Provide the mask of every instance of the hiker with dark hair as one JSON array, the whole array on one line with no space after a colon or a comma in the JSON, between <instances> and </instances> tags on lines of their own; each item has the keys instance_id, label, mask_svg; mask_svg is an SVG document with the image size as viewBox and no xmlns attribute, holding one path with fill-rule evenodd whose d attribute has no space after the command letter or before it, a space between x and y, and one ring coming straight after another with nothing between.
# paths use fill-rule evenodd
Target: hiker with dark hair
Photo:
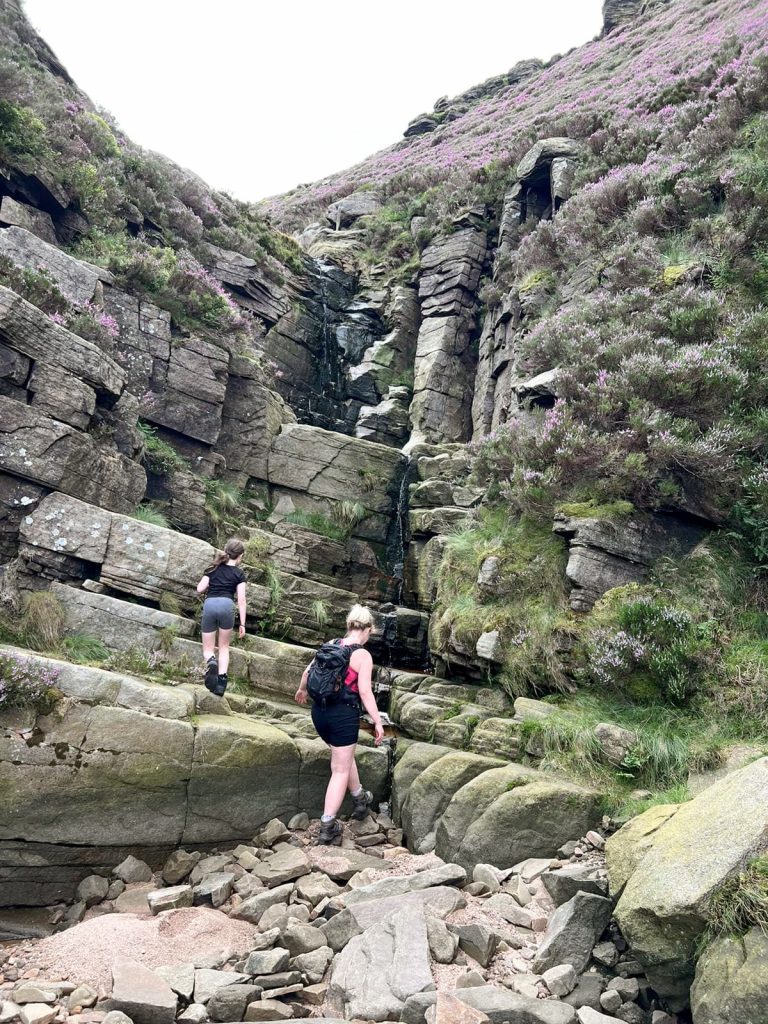
<instances>
[{"instance_id":1,"label":"hiker with dark hair","mask_svg":"<svg viewBox=\"0 0 768 1024\"><path fill-rule=\"evenodd\" d=\"M223 696L228 682L229 647L234 625L235 598L239 609L239 638L245 637L246 603L246 587L245 576L240 566L246 549L241 541L233 538L227 541L223 551L217 551L213 562L197 585L197 594L207 594L203 607L201 628L202 634L203 656L205 663L205 686L217 696ZM218 662L215 654L218 632Z\"/></svg>"},{"instance_id":2,"label":"hiker with dark hair","mask_svg":"<svg viewBox=\"0 0 768 1024\"><path fill-rule=\"evenodd\" d=\"M319 735L331 749L331 777L327 788L318 842L322 844L329 844L342 833L342 826L336 817L348 790L352 799L354 819L362 820L369 814L374 795L362 787L355 759L355 753L360 723L361 701L374 725L376 746L381 743L384 733L371 682L373 664L371 656L364 648L370 637L374 620L369 609L356 604L347 615L347 636L322 645L303 675L294 699L301 704L306 703L308 696L312 698L312 721Z\"/></svg>"}]
</instances>

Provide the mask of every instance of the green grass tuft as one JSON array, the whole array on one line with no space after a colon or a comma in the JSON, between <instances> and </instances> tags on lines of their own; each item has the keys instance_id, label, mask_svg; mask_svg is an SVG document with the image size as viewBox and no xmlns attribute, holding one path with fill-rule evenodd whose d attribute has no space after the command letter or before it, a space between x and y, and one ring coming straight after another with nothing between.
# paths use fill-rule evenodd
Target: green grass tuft
<instances>
[{"instance_id":1,"label":"green grass tuft","mask_svg":"<svg viewBox=\"0 0 768 1024\"><path fill-rule=\"evenodd\" d=\"M29 646L42 651L54 651L62 641L65 625L65 610L59 599L49 591L36 591L27 595L25 599L20 624L20 635L25 638Z\"/></svg>"},{"instance_id":2,"label":"green grass tuft","mask_svg":"<svg viewBox=\"0 0 768 1024\"><path fill-rule=\"evenodd\" d=\"M170 528L170 525L165 515L156 506L151 503L145 503L140 505L132 514L132 518L138 521L164 528Z\"/></svg>"},{"instance_id":3,"label":"green grass tuft","mask_svg":"<svg viewBox=\"0 0 768 1024\"><path fill-rule=\"evenodd\" d=\"M760 928L763 932L768 933L768 856L762 856L751 862L745 871L725 882L712 898L709 908L709 926L708 930L710 937L718 935L742 935L754 927Z\"/></svg>"},{"instance_id":4,"label":"green grass tuft","mask_svg":"<svg viewBox=\"0 0 768 1024\"><path fill-rule=\"evenodd\" d=\"M137 425L138 429L144 440L144 450L142 459L147 469L156 475L161 476L186 467L186 463L170 444L158 436L157 430L145 422L140 420Z\"/></svg>"},{"instance_id":5,"label":"green grass tuft","mask_svg":"<svg viewBox=\"0 0 768 1024\"><path fill-rule=\"evenodd\" d=\"M100 638L87 634L76 633L65 636L61 643L61 650L67 660L80 664L95 663L100 663L108 659L110 655L110 651Z\"/></svg>"}]
</instances>

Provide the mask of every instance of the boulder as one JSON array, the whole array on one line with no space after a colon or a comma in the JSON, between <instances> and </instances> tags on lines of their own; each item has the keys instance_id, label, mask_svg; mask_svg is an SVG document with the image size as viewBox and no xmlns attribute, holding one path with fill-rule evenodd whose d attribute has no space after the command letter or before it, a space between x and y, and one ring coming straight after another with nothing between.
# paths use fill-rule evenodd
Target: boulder
<instances>
[{"instance_id":1,"label":"boulder","mask_svg":"<svg viewBox=\"0 0 768 1024\"><path fill-rule=\"evenodd\" d=\"M93 1006L96 1002L98 998L98 993L95 989L88 985L79 985L69 995L67 999L67 1006L70 1011L73 1011L75 1007L87 1008Z\"/></svg>"},{"instance_id":2,"label":"boulder","mask_svg":"<svg viewBox=\"0 0 768 1024\"><path fill-rule=\"evenodd\" d=\"M150 652L157 647L162 629L179 636L191 638L195 635L195 623L190 619L156 609L126 602L108 595L75 588L54 581L51 590L64 606L66 628L68 632L89 634L98 637L111 650L123 650L138 646Z\"/></svg>"},{"instance_id":3,"label":"boulder","mask_svg":"<svg viewBox=\"0 0 768 1024\"><path fill-rule=\"evenodd\" d=\"M258 999L262 992L262 988L258 985L248 984L234 984L223 986L217 989L208 1001L207 1010L210 1019L215 1022L234 1022L243 1020L247 1005Z\"/></svg>"},{"instance_id":4,"label":"boulder","mask_svg":"<svg viewBox=\"0 0 768 1024\"><path fill-rule=\"evenodd\" d=\"M144 882L152 880L152 871L149 865L130 854L114 870L114 875L127 884L132 883Z\"/></svg>"},{"instance_id":5,"label":"boulder","mask_svg":"<svg viewBox=\"0 0 768 1024\"><path fill-rule=\"evenodd\" d=\"M330 963L333 958L333 950L328 946L323 945L308 952L300 954L294 957L291 962L293 969L299 971L309 984L317 984L321 982Z\"/></svg>"},{"instance_id":6,"label":"boulder","mask_svg":"<svg viewBox=\"0 0 768 1024\"><path fill-rule=\"evenodd\" d=\"M668 0L632 0L604 0L602 9L603 19L603 34L607 34L614 29L631 21L656 6L669 2Z\"/></svg>"},{"instance_id":7,"label":"boulder","mask_svg":"<svg viewBox=\"0 0 768 1024\"><path fill-rule=\"evenodd\" d=\"M229 352L209 341L192 336L184 339L181 343L171 345L161 393L151 408L145 411L146 418L154 423L208 444L214 444L219 437L228 378Z\"/></svg>"},{"instance_id":8,"label":"boulder","mask_svg":"<svg viewBox=\"0 0 768 1024\"><path fill-rule=\"evenodd\" d=\"M381 922L370 927L362 934L351 939L334 961L327 998L328 1006L345 1018L358 1018L370 1021L382 1021L399 1018L407 999L414 994L433 989L425 915L422 906L407 906Z\"/></svg>"},{"instance_id":9,"label":"boulder","mask_svg":"<svg viewBox=\"0 0 768 1024\"><path fill-rule=\"evenodd\" d=\"M615 1016L602 1013L589 1006L583 1006L578 1009L577 1017L579 1024L610 1024L617 1019Z\"/></svg>"},{"instance_id":10,"label":"boulder","mask_svg":"<svg viewBox=\"0 0 768 1024\"><path fill-rule=\"evenodd\" d=\"M179 848L171 853L162 870L162 879L170 885L176 885L187 877L198 862L201 856L199 851L188 852Z\"/></svg>"},{"instance_id":11,"label":"boulder","mask_svg":"<svg viewBox=\"0 0 768 1024\"><path fill-rule=\"evenodd\" d=\"M100 902L106 898L109 887L109 882L107 878L97 875L89 875L77 886L77 895L79 899L85 902L88 907L92 906Z\"/></svg>"},{"instance_id":12,"label":"boulder","mask_svg":"<svg viewBox=\"0 0 768 1024\"><path fill-rule=\"evenodd\" d=\"M407 804L402 809L399 820L408 841L409 847L418 853L425 853L434 849L438 824L455 793L468 782L489 769L498 766L498 761L467 753L451 752L438 757L424 767L409 787ZM421 744L413 744L395 768L395 786L398 786L398 775L402 776L399 783L405 782L403 772L408 772L412 763L420 763Z\"/></svg>"},{"instance_id":13,"label":"boulder","mask_svg":"<svg viewBox=\"0 0 768 1024\"><path fill-rule=\"evenodd\" d=\"M0 230L0 255L5 256L18 266L37 272L43 271L52 278L56 287L69 302L76 306L84 306L94 298L102 271L67 254L55 244L51 244L22 226L12 226Z\"/></svg>"},{"instance_id":14,"label":"boulder","mask_svg":"<svg viewBox=\"0 0 768 1024\"><path fill-rule=\"evenodd\" d=\"M21 1006L31 1003L47 1003L51 1004L55 1002L57 998L57 993L54 987L47 988L29 983L22 983L19 987L15 989L13 994L14 1002Z\"/></svg>"},{"instance_id":15,"label":"boulder","mask_svg":"<svg viewBox=\"0 0 768 1024\"><path fill-rule=\"evenodd\" d=\"M560 512L555 515L553 531L569 540L569 553L566 574L572 585L570 604L574 610L589 611L599 597L615 587L643 581L653 563L661 557L679 558L691 552L706 533L703 528L672 515L646 514L635 510L629 515L590 515L590 509L586 504L583 514L576 515Z\"/></svg>"},{"instance_id":16,"label":"boulder","mask_svg":"<svg viewBox=\"0 0 768 1024\"><path fill-rule=\"evenodd\" d=\"M142 499L146 485L146 474L143 467L126 456L98 445L93 437L39 411L33 407L0 395L0 463L10 473L38 484L60 491L94 505L121 512L132 512ZM53 550L68 554L64 535Z\"/></svg>"},{"instance_id":17,"label":"boulder","mask_svg":"<svg viewBox=\"0 0 768 1024\"><path fill-rule=\"evenodd\" d=\"M494 985L457 989L456 996L463 1003L487 1015L492 1024L502 1024L513 1021L517 1024L575 1024L576 1014L571 1006L555 1000L541 1000L523 995Z\"/></svg>"},{"instance_id":18,"label":"boulder","mask_svg":"<svg viewBox=\"0 0 768 1024\"><path fill-rule=\"evenodd\" d=\"M635 733L611 723L600 723L594 728L594 733L606 761L615 766L620 766L633 745L638 741Z\"/></svg>"},{"instance_id":19,"label":"boulder","mask_svg":"<svg viewBox=\"0 0 768 1024\"><path fill-rule=\"evenodd\" d=\"M153 915L169 910L193 906L193 891L191 885L179 885L150 892L146 898Z\"/></svg>"},{"instance_id":20,"label":"boulder","mask_svg":"<svg viewBox=\"0 0 768 1024\"><path fill-rule=\"evenodd\" d=\"M523 928L532 929L533 915L529 910L522 906L518 902L512 895L505 893L498 893L490 897L486 904L487 908L500 916L507 922Z\"/></svg>"},{"instance_id":21,"label":"boulder","mask_svg":"<svg viewBox=\"0 0 768 1024\"><path fill-rule=\"evenodd\" d=\"M293 1010L291 1006L281 1002L277 999L262 999L250 1003L246 1008L244 1019L247 1022L259 1022L264 1021L271 1022L289 1020L293 1017Z\"/></svg>"},{"instance_id":22,"label":"boulder","mask_svg":"<svg viewBox=\"0 0 768 1024\"><path fill-rule=\"evenodd\" d=\"M680 807L653 835L651 845L629 878L616 907L616 918L635 955L644 965L652 986L662 995L674 1000L684 999L693 974L693 959L697 940L706 927L710 900L726 880L743 870L752 859L765 852L768 829L768 804L764 798L768 787L768 758L763 758L731 774Z\"/></svg>"},{"instance_id":23,"label":"boulder","mask_svg":"<svg viewBox=\"0 0 768 1024\"><path fill-rule=\"evenodd\" d=\"M399 488L399 478L404 467L404 457L392 448L302 424L286 424L273 442L268 457L268 479L273 486L308 495L329 508L328 502L336 502L342 499L359 503L369 515L354 528L353 535L374 540L384 540L389 516Z\"/></svg>"},{"instance_id":24,"label":"boulder","mask_svg":"<svg viewBox=\"0 0 768 1024\"><path fill-rule=\"evenodd\" d=\"M580 975L575 988L567 995L562 998L563 1002L582 1011L585 1007L596 1012L600 1012L601 1006L601 997L607 980L600 974L595 972L586 972Z\"/></svg>"},{"instance_id":25,"label":"boulder","mask_svg":"<svg viewBox=\"0 0 768 1024\"><path fill-rule=\"evenodd\" d=\"M440 918L428 912L426 916L428 942L431 956L436 962L445 964L453 962L458 946L458 937L452 933Z\"/></svg>"},{"instance_id":26,"label":"boulder","mask_svg":"<svg viewBox=\"0 0 768 1024\"><path fill-rule=\"evenodd\" d=\"M312 874L302 876L296 883L296 893L299 898L307 901L314 907L322 900L326 898L332 898L340 893L340 887L323 873L315 870Z\"/></svg>"},{"instance_id":27,"label":"boulder","mask_svg":"<svg viewBox=\"0 0 768 1024\"><path fill-rule=\"evenodd\" d=\"M151 915L151 909L148 902L149 895L155 891L152 883L146 884L137 884L129 886L114 900L113 906L114 912L120 913L133 914L140 917L146 917ZM81 920L83 916L78 916L77 921Z\"/></svg>"},{"instance_id":28,"label":"boulder","mask_svg":"<svg viewBox=\"0 0 768 1024\"><path fill-rule=\"evenodd\" d=\"M196 885L193 891L193 900L195 905L204 906L219 907L228 900L232 892L235 879L235 875L231 872L216 872L205 876L201 882Z\"/></svg>"},{"instance_id":29,"label":"boulder","mask_svg":"<svg viewBox=\"0 0 768 1024\"><path fill-rule=\"evenodd\" d=\"M291 994L295 991L299 991L301 987L301 975L296 971L284 971L266 975L256 975L253 979L254 983L269 991L269 998L275 998L282 994ZM291 992L279 991L290 988Z\"/></svg>"},{"instance_id":30,"label":"boulder","mask_svg":"<svg viewBox=\"0 0 768 1024\"><path fill-rule=\"evenodd\" d=\"M248 921L258 925L264 913L269 907L286 902L294 889L290 883L248 898L232 911L231 916Z\"/></svg>"},{"instance_id":31,"label":"boulder","mask_svg":"<svg viewBox=\"0 0 768 1024\"><path fill-rule=\"evenodd\" d=\"M344 948L350 939L364 931L372 925L383 921L398 911L411 906L422 907L425 911L441 918L466 905L466 899L455 889L439 886L378 899L365 901L345 909L320 926L328 945L337 952Z\"/></svg>"},{"instance_id":32,"label":"boulder","mask_svg":"<svg viewBox=\"0 0 768 1024\"><path fill-rule=\"evenodd\" d=\"M496 952L499 940L499 936L483 923L478 922L464 925L455 925L451 927L452 932L457 936L459 947L473 959L483 967L488 967Z\"/></svg>"},{"instance_id":33,"label":"boulder","mask_svg":"<svg viewBox=\"0 0 768 1024\"><path fill-rule=\"evenodd\" d=\"M192 1003L176 1017L178 1024L204 1024L209 1020L207 1009L203 1004Z\"/></svg>"},{"instance_id":34,"label":"boulder","mask_svg":"<svg viewBox=\"0 0 768 1024\"><path fill-rule=\"evenodd\" d=\"M716 939L709 945L697 963L695 978L691 991L691 1006L694 1024L733 1024L768 1020L768 936L756 926L742 936L723 936Z\"/></svg>"},{"instance_id":35,"label":"boulder","mask_svg":"<svg viewBox=\"0 0 768 1024\"><path fill-rule=\"evenodd\" d=\"M353 849L332 848L317 850L312 859L315 866L335 882L346 883L356 874L369 868L375 870L381 870L381 862L375 858Z\"/></svg>"},{"instance_id":36,"label":"boulder","mask_svg":"<svg viewBox=\"0 0 768 1024\"><path fill-rule=\"evenodd\" d=\"M540 877L555 906L559 906L569 900L580 891L602 896L608 896L608 884L607 879L599 877L594 866L577 864L567 864L559 869L551 871L545 871Z\"/></svg>"},{"instance_id":37,"label":"boulder","mask_svg":"<svg viewBox=\"0 0 768 1024\"><path fill-rule=\"evenodd\" d=\"M291 923L282 931L281 940L293 958L316 950L325 945L325 938L318 928L300 922Z\"/></svg>"},{"instance_id":38,"label":"boulder","mask_svg":"<svg viewBox=\"0 0 768 1024\"><path fill-rule=\"evenodd\" d=\"M329 224L337 230L349 227L353 223L361 217L376 213L381 207L382 203L380 197L373 191L359 191L351 194L331 204L327 209L326 218Z\"/></svg>"},{"instance_id":39,"label":"boulder","mask_svg":"<svg viewBox=\"0 0 768 1024\"><path fill-rule=\"evenodd\" d=\"M109 1002L109 1009L122 1011L136 1024L173 1024L176 1014L178 999L168 983L148 968L134 961L123 958L119 958L114 961L112 968L112 992Z\"/></svg>"},{"instance_id":40,"label":"boulder","mask_svg":"<svg viewBox=\"0 0 768 1024\"><path fill-rule=\"evenodd\" d=\"M655 834L679 809L679 804L659 804L632 818L615 833L606 844L606 862L610 893L614 899L618 898L638 865L652 846Z\"/></svg>"},{"instance_id":41,"label":"boulder","mask_svg":"<svg viewBox=\"0 0 768 1024\"><path fill-rule=\"evenodd\" d=\"M455 791L437 826L435 848L438 856L469 867L479 860L503 868L528 857L555 851L570 836L583 834L595 821L598 814L598 795L592 791L516 765L490 768L478 774Z\"/></svg>"},{"instance_id":42,"label":"boulder","mask_svg":"<svg viewBox=\"0 0 768 1024\"><path fill-rule=\"evenodd\" d=\"M559 997L569 994L575 986L577 981L577 973L573 967L569 964L564 964L552 967L543 972L542 979L551 995Z\"/></svg>"},{"instance_id":43,"label":"boulder","mask_svg":"<svg viewBox=\"0 0 768 1024\"><path fill-rule=\"evenodd\" d=\"M579 150L578 143L573 139L565 137L552 137L540 140L531 147L519 163L516 170L516 177L523 181L530 181L544 175L548 177L552 162L557 157L577 157Z\"/></svg>"},{"instance_id":44,"label":"boulder","mask_svg":"<svg viewBox=\"0 0 768 1024\"><path fill-rule=\"evenodd\" d=\"M191 1001L193 996L195 979L195 969L193 963L185 963L172 966L165 966L154 968L154 972L166 981L174 992L178 994L184 1001Z\"/></svg>"},{"instance_id":45,"label":"boulder","mask_svg":"<svg viewBox=\"0 0 768 1024\"><path fill-rule=\"evenodd\" d=\"M435 1007L435 1013L434 1024L487 1024L489 1018L480 1011L468 1006L450 992L438 992Z\"/></svg>"},{"instance_id":46,"label":"boulder","mask_svg":"<svg viewBox=\"0 0 768 1024\"><path fill-rule=\"evenodd\" d=\"M570 964L576 972L582 972L589 962L592 949L606 927L611 917L612 903L607 898L580 892L557 909L550 919L533 962L533 970L540 973L563 964Z\"/></svg>"},{"instance_id":47,"label":"boulder","mask_svg":"<svg viewBox=\"0 0 768 1024\"><path fill-rule=\"evenodd\" d=\"M194 983L194 1002L200 1004L207 1004L216 991L224 987L242 983L250 980L250 976L244 973L203 968L195 970Z\"/></svg>"},{"instance_id":48,"label":"boulder","mask_svg":"<svg viewBox=\"0 0 768 1024\"><path fill-rule=\"evenodd\" d=\"M310 862L305 853L299 848L291 848L274 854L265 861L253 868L252 874L263 882L269 888L282 885L310 872Z\"/></svg>"},{"instance_id":49,"label":"boulder","mask_svg":"<svg viewBox=\"0 0 768 1024\"><path fill-rule=\"evenodd\" d=\"M271 444L282 428L283 424L295 422L295 416L279 394L268 389L256 374L260 372L244 359L234 358L231 363L222 415L221 427L215 448L225 456L228 471L238 474L246 484L250 479L267 480L267 460Z\"/></svg>"},{"instance_id":50,"label":"boulder","mask_svg":"<svg viewBox=\"0 0 768 1024\"><path fill-rule=\"evenodd\" d=\"M19 1018L22 1024L50 1024L57 1017L57 1008L43 1003L30 1003L21 1007L19 1011Z\"/></svg>"},{"instance_id":51,"label":"boulder","mask_svg":"<svg viewBox=\"0 0 768 1024\"><path fill-rule=\"evenodd\" d=\"M4 195L0 201L0 223L4 226L16 226L38 236L41 240L54 246L58 243L51 215L25 203L18 202L9 195Z\"/></svg>"}]
</instances>

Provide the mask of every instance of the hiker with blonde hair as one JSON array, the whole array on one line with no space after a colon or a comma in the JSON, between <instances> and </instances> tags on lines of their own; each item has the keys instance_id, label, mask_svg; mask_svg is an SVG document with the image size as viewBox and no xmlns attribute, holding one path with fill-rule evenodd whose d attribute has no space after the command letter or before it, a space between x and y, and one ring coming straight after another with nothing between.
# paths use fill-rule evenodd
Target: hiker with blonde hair
<instances>
[{"instance_id":1,"label":"hiker with blonde hair","mask_svg":"<svg viewBox=\"0 0 768 1024\"><path fill-rule=\"evenodd\" d=\"M228 682L229 648L235 622L234 616L236 599L239 613L239 638L245 637L246 605L246 583L244 573L240 566L246 549L242 541L232 537L225 545L223 551L217 551L213 562L197 585L197 594L207 594L203 607L201 628L202 634L203 656L205 663L205 686L217 696L223 696ZM215 653L218 633L218 661Z\"/></svg>"},{"instance_id":2,"label":"hiker with blonde hair","mask_svg":"<svg viewBox=\"0 0 768 1024\"><path fill-rule=\"evenodd\" d=\"M373 627L373 616L367 607L356 605L350 611L346 620L347 632L345 636L322 645L303 674L294 699L301 704L305 704L309 696L312 700L312 718L315 729L331 750L331 777L327 787L318 843L328 845L341 835L342 827L337 816L347 792L351 795L354 819L363 820L369 813L374 796L361 785L355 755L360 724L361 702L373 722L376 746L380 744L384 735L381 719L372 690L372 657L364 648L370 638Z\"/></svg>"}]
</instances>

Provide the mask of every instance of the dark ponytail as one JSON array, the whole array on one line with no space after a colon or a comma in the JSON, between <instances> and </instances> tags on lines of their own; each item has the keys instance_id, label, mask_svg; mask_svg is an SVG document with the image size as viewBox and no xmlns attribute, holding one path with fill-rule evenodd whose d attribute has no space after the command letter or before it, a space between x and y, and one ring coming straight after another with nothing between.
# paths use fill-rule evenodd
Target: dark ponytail
<instances>
[{"instance_id":1,"label":"dark ponytail","mask_svg":"<svg viewBox=\"0 0 768 1024\"><path fill-rule=\"evenodd\" d=\"M236 559L244 553L245 549L244 543L236 538L231 538L225 545L223 550L216 550L214 556L214 560L204 574L209 575L227 561Z\"/></svg>"}]
</instances>

